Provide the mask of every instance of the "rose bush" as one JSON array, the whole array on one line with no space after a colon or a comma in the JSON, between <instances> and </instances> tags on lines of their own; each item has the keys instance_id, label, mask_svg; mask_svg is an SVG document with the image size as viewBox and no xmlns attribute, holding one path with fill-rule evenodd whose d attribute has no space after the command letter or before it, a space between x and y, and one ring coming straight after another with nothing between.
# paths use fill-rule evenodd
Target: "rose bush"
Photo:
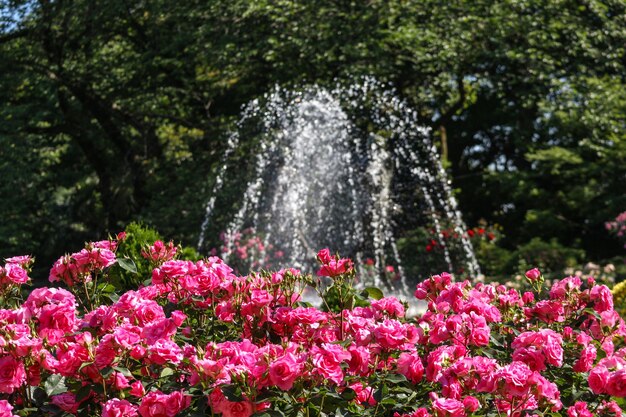
<instances>
[{"instance_id":1,"label":"rose bush","mask_svg":"<svg viewBox=\"0 0 626 417\"><path fill-rule=\"evenodd\" d=\"M224 417L276 416L359 416L432 417L557 415L578 416L621 416L626 394L626 350L623 346L626 324L615 311L610 290L589 278L568 277L545 289L540 271L532 270L526 274L534 291L523 293L505 286L456 282L446 273L432 276L417 286L415 296L429 305L422 317L406 318L405 304L372 288L356 290L353 262L322 249L318 255L318 278L289 269L238 276L220 258L212 257L196 262L178 259L174 245L157 242L141 251L154 267L143 287L117 294L108 277L115 267L134 274L133 260L116 256L125 236L114 239L89 243L81 251L61 257L52 268L49 281L66 286L33 289L23 301L19 299L20 287L29 281L30 257L9 258L0 271L0 416L52 415L166 417L189 415L220 415ZM323 303L319 309L302 300L305 288L317 290Z\"/></svg>"}]
</instances>

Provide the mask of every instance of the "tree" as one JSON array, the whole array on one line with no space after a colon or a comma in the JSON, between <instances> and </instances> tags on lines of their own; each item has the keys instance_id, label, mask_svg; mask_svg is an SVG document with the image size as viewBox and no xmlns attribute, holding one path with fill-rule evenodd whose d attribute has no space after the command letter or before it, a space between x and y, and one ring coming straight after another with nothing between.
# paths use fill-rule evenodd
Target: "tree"
<instances>
[{"instance_id":1,"label":"tree","mask_svg":"<svg viewBox=\"0 0 626 417\"><path fill-rule=\"evenodd\" d=\"M431 126L469 224L483 219L504 224L507 239L500 243L511 250L528 242L535 232L543 238L556 237L559 244L585 249L593 257L617 253L619 246L599 231L604 220L624 209L620 197L624 177L623 98L616 92L625 89L626 2L622 0L528 0L495 0L487 2L418 0L353 2L341 0L299 1L217 0L184 2L113 0L105 3L82 0L3 0L0 4L0 139L3 155L0 170L36 192L24 200L10 194L0 216L18 219L23 226L2 226L0 253L39 252L45 247L60 245L52 253L66 249L60 235L73 244L97 233L119 230L128 220L141 218L170 236L175 232L192 244L201 220L207 178L223 150L226 133L244 103L266 92L276 83L291 86L307 83L331 84L367 74L395 84L401 96L413 103L425 125Z\"/></svg>"}]
</instances>

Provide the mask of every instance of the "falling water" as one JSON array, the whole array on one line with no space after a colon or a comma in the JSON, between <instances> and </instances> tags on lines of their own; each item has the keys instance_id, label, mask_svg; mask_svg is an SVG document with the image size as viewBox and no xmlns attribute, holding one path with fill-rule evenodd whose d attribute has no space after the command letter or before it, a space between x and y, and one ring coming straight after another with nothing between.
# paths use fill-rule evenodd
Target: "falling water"
<instances>
[{"instance_id":1,"label":"falling water","mask_svg":"<svg viewBox=\"0 0 626 417\"><path fill-rule=\"evenodd\" d=\"M205 207L205 216L201 228L197 246L198 250L202 248L205 241L207 227L208 227L215 204L216 199L218 194L221 190L223 184L227 166L227 162L235 150L239 142L237 132L234 132L229 138L227 144L227 148L220 162L219 170L217 174L215 183L213 186L212 191Z\"/></svg>"},{"instance_id":2,"label":"falling water","mask_svg":"<svg viewBox=\"0 0 626 417\"><path fill-rule=\"evenodd\" d=\"M264 239L258 265L263 265L266 247L279 248L284 254L283 264L310 270L317 250L326 247L357 260L368 259L376 270L376 281L393 265L399 280L373 282L407 294L409 285L438 270L425 271L421 264L424 256L435 257L435 267L472 276L480 272L459 211L427 128L419 126L417 113L390 88L370 78L349 86L326 89L316 86L294 91L278 88L247 105L225 152L208 202L198 244L199 249L206 249L206 233L213 220L217 200L231 170L246 170L248 178L229 223L221 227L227 236L221 255L228 259L233 253L234 236L245 228L252 228ZM415 243L428 238L429 233L438 240L439 254L427 254ZM234 157L239 146L245 145L254 158L243 161Z\"/></svg>"}]
</instances>

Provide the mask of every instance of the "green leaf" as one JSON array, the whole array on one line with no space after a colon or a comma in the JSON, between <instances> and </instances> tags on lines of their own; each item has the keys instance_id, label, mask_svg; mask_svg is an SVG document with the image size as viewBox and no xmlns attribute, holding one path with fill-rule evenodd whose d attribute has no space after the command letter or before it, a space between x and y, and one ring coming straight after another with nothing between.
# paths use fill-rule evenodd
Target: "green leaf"
<instances>
[{"instance_id":1,"label":"green leaf","mask_svg":"<svg viewBox=\"0 0 626 417\"><path fill-rule=\"evenodd\" d=\"M44 404L44 406L40 408L32 407L22 409L17 411L17 415L20 416L29 416L34 415L39 411L48 411L44 408L46 407ZM57 412L58 409L53 410Z\"/></svg>"},{"instance_id":2,"label":"green leaf","mask_svg":"<svg viewBox=\"0 0 626 417\"><path fill-rule=\"evenodd\" d=\"M65 379L62 375L54 374L47 379L44 385L45 390L47 395L50 396L61 394L67 391L67 388L65 384Z\"/></svg>"},{"instance_id":3,"label":"green leaf","mask_svg":"<svg viewBox=\"0 0 626 417\"><path fill-rule=\"evenodd\" d=\"M377 402L381 402L383 399L387 397L388 393L388 389L387 385L382 385L382 387L374 392L374 398Z\"/></svg>"},{"instance_id":4,"label":"green leaf","mask_svg":"<svg viewBox=\"0 0 626 417\"><path fill-rule=\"evenodd\" d=\"M383 292L379 289L375 287L366 287L365 290L369 296L369 297L373 299L378 300L382 299L384 296Z\"/></svg>"},{"instance_id":5,"label":"green leaf","mask_svg":"<svg viewBox=\"0 0 626 417\"><path fill-rule=\"evenodd\" d=\"M41 388L40 387L36 387L32 392L31 390L31 399L36 406L39 407L45 403L46 399L46 395L45 391Z\"/></svg>"},{"instance_id":6,"label":"green leaf","mask_svg":"<svg viewBox=\"0 0 626 417\"><path fill-rule=\"evenodd\" d=\"M355 397L356 399L356 393L353 389L349 388L346 388L341 394L341 395L344 399L349 401L354 399Z\"/></svg>"},{"instance_id":7,"label":"green leaf","mask_svg":"<svg viewBox=\"0 0 626 417\"><path fill-rule=\"evenodd\" d=\"M79 390L76 395L76 401L79 402L88 397L92 391L91 387L90 385L86 385L79 389Z\"/></svg>"},{"instance_id":8,"label":"green leaf","mask_svg":"<svg viewBox=\"0 0 626 417\"><path fill-rule=\"evenodd\" d=\"M134 274L137 274L137 267L133 260L128 258L120 258L116 260L118 261L117 262L121 268L125 270Z\"/></svg>"},{"instance_id":9,"label":"green leaf","mask_svg":"<svg viewBox=\"0 0 626 417\"><path fill-rule=\"evenodd\" d=\"M163 368L160 374L160 378L164 378L170 376L174 374L174 371L170 368L166 368L168 367L164 368Z\"/></svg>"},{"instance_id":10,"label":"green leaf","mask_svg":"<svg viewBox=\"0 0 626 417\"><path fill-rule=\"evenodd\" d=\"M235 402L239 402L243 401L243 397L240 389L236 385L230 384L232 385L224 385L220 387L221 390L225 397L230 401Z\"/></svg>"},{"instance_id":11,"label":"green leaf","mask_svg":"<svg viewBox=\"0 0 626 417\"><path fill-rule=\"evenodd\" d=\"M102 369L100 373L101 373L102 377L106 379L107 378L112 375L113 371L113 368L111 367L106 367Z\"/></svg>"},{"instance_id":12,"label":"green leaf","mask_svg":"<svg viewBox=\"0 0 626 417\"><path fill-rule=\"evenodd\" d=\"M132 373L126 368L122 367L113 366L113 369L118 372L122 374L126 377L132 377ZM166 368L164 369L168 369L170 368Z\"/></svg>"},{"instance_id":13,"label":"green leaf","mask_svg":"<svg viewBox=\"0 0 626 417\"><path fill-rule=\"evenodd\" d=\"M386 377L386 381L393 383L400 383L407 382L407 380L405 376L400 374L388 374Z\"/></svg>"},{"instance_id":14,"label":"green leaf","mask_svg":"<svg viewBox=\"0 0 626 417\"><path fill-rule=\"evenodd\" d=\"M101 292L106 293L113 293L116 289L116 288L113 284L107 283L103 283L98 285L98 288Z\"/></svg>"},{"instance_id":15,"label":"green leaf","mask_svg":"<svg viewBox=\"0 0 626 417\"><path fill-rule=\"evenodd\" d=\"M490 338L492 344L497 347L504 347L502 343L496 339L492 334Z\"/></svg>"},{"instance_id":16,"label":"green leaf","mask_svg":"<svg viewBox=\"0 0 626 417\"><path fill-rule=\"evenodd\" d=\"M197 402L193 413L189 414L189 417L205 417L207 414L206 410L208 406L208 398L206 395L202 395L200 399Z\"/></svg>"},{"instance_id":17,"label":"green leaf","mask_svg":"<svg viewBox=\"0 0 626 417\"><path fill-rule=\"evenodd\" d=\"M114 293L110 293L108 294L104 294L104 297L108 298L110 300L114 303L118 301L120 298L120 296Z\"/></svg>"}]
</instances>

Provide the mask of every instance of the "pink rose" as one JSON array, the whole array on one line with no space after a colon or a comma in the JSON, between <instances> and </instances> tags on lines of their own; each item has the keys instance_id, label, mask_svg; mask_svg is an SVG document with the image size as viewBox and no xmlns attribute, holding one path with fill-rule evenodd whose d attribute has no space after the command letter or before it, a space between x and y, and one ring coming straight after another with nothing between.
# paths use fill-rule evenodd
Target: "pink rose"
<instances>
[{"instance_id":1,"label":"pink rose","mask_svg":"<svg viewBox=\"0 0 626 417\"><path fill-rule=\"evenodd\" d=\"M331 259L327 264L323 264L320 268L316 274L320 276L335 277L342 274L350 272L353 270L353 265L352 260L346 258L342 258L337 260Z\"/></svg>"},{"instance_id":2,"label":"pink rose","mask_svg":"<svg viewBox=\"0 0 626 417\"><path fill-rule=\"evenodd\" d=\"M23 267L27 266L33 262L33 258L31 256L27 255L22 255L20 256L16 256L5 259L6 262L9 263L13 264L17 264L22 267Z\"/></svg>"},{"instance_id":3,"label":"pink rose","mask_svg":"<svg viewBox=\"0 0 626 417\"><path fill-rule=\"evenodd\" d=\"M115 329L113 334L115 342L121 347L125 349L130 349L134 346L141 342L141 331L140 327L127 324L128 325L123 325L116 328Z\"/></svg>"},{"instance_id":4,"label":"pink rose","mask_svg":"<svg viewBox=\"0 0 626 417\"><path fill-rule=\"evenodd\" d=\"M565 326L563 329L562 334L563 338L567 340L571 339L573 336L574 335L573 330L570 326Z\"/></svg>"},{"instance_id":5,"label":"pink rose","mask_svg":"<svg viewBox=\"0 0 626 417\"><path fill-rule=\"evenodd\" d=\"M217 305L215 309L216 314L219 320L226 322L233 322L236 312L236 308L232 301L228 300L224 300Z\"/></svg>"},{"instance_id":6,"label":"pink rose","mask_svg":"<svg viewBox=\"0 0 626 417\"><path fill-rule=\"evenodd\" d=\"M4 393L11 394L24 383L26 379L25 369L23 363L10 356L5 356L0 358L0 393Z\"/></svg>"},{"instance_id":7,"label":"pink rose","mask_svg":"<svg viewBox=\"0 0 626 417\"><path fill-rule=\"evenodd\" d=\"M349 362L349 367L348 369L350 373L363 376L368 375L370 370L369 367L369 362L371 357L370 352L368 348L363 346L358 346L353 344L347 348L351 355L351 358Z\"/></svg>"},{"instance_id":8,"label":"pink rose","mask_svg":"<svg viewBox=\"0 0 626 417\"><path fill-rule=\"evenodd\" d=\"M273 299L272 295L267 292L269 291L258 289L252 289L250 296L250 300L253 305L257 307L263 307L270 304Z\"/></svg>"},{"instance_id":9,"label":"pink rose","mask_svg":"<svg viewBox=\"0 0 626 417\"><path fill-rule=\"evenodd\" d=\"M425 283L421 283L416 286L416 289L414 293L414 297L420 300L425 300L427 297L429 293L428 292L428 287L422 284L424 284ZM429 281L425 281L423 282L427 282Z\"/></svg>"},{"instance_id":10,"label":"pink rose","mask_svg":"<svg viewBox=\"0 0 626 417\"><path fill-rule=\"evenodd\" d=\"M412 413L408 414L404 414L401 416L397 413L394 414L394 417L398 417L396 416L403 417L431 417L430 413L429 413L428 409L424 408L418 408L417 410Z\"/></svg>"},{"instance_id":11,"label":"pink rose","mask_svg":"<svg viewBox=\"0 0 626 417\"><path fill-rule=\"evenodd\" d=\"M468 335L467 342L472 345L479 346L485 346L489 344L490 338L490 329L484 316L476 314L473 310L469 314L463 313L461 315L463 319L465 330Z\"/></svg>"},{"instance_id":12,"label":"pink rose","mask_svg":"<svg viewBox=\"0 0 626 417\"><path fill-rule=\"evenodd\" d=\"M98 272L114 264L116 260L115 254L111 250L90 245L87 248L73 254L60 257L54 264L50 271L49 278L49 282L63 281L67 285L71 287L80 282L91 280L91 272Z\"/></svg>"},{"instance_id":13,"label":"pink rose","mask_svg":"<svg viewBox=\"0 0 626 417\"><path fill-rule=\"evenodd\" d=\"M177 249L174 245L172 241L166 244L160 240L156 240L152 246L149 246L141 252L143 257L150 260L154 262L162 262L167 261L173 259L177 252Z\"/></svg>"},{"instance_id":14,"label":"pink rose","mask_svg":"<svg viewBox=\"0 0 626 417\"><path fill-rule=\"evenodd\" d=\"M558 367L562 366L563 359L562 336L550 329L543 329L536 332L531 331L522 333L516 337L511 346L515 349L513 355L513 359L525 362L533 371L542 371L546 368L545 363Z\"/></svg>"},{"instance_id":15,"label":"pink rose","mask_svg":"<svg viewBox=\"0 0 626 417\"><path fill-rule=\"evenodd\" d=\"M99 241L93 242L90 243L91 247L101 249L106 249L113 252L117 250L118 242L115 240L103 240Z\"/></svg>"},{"instance_id":16,"label":"pink rose","mask_svg":"<svg viewBox=\"0 0 626 417\"><path fill-rule=\"evenodd\" d=\"M138 410L142 417L174 417L177 413L171 414L168 412L167 399L168 399L167 395L155 392L151 392L145 396L142 400Z\"/></svg>"},{"instance_id":17,"label":"pink rose","mask_svg":"<svg viewBox=\"0 0 626 417\"><path fill-rule=\"evenodd\" d=\"M560 392L556 384L549 381L538 373L536 371L531 378L531 384L535 384L534 390L536 393L536 399L541 401L541 406L549 405L551 410L554 412L560 410L563 406L560 400Z\"/></svg>"},{"instance_id":18,"label":"pink rose","mask_svg":"<svg viewBox=\"0 0 626 417\"><path fill-rule=\"evenodd\" d=\"M129 394L134 396L140 398L144 396L146 392L145 389L140 381L136 381L131 384L130 383L131 390L130 388Z\"/></svg>"},{"instance_id":19,"label":"pink rose","mask_svg":"<svg viewBox=\"0 0 626 417\"><path fill-rule=\"evenodd\" d=\"M591 289L590 294L590 298L594 303L593 307L595 311L601 313L601 312L613 310L613 298L612 294L610 290L607 286L603 285L596 285Z\"/></svg>"},{"instance_id":20,"label":"pink rose","mask_svg":"<svg viewBox=\"0 0 626 417\"><path fill-rule=\"evenodd\" d=\"M404 344L407 340L405 327L399 321L386 319L375 327L374 332L377 341L383 348L392 349Z\"/></svg>"},{"instance_id":21,"label":"pink rose","mask_svg":"<svg viewBox=\"0 0 626 417\"><path fill-rule=\"evenodd\" d=\"M61 393L63 394L56 395L52 397L51 402L58 407L64 411L71 414L77 414L80 403L76 401L76 396L71 393Z\"/></svg>"},{"instance_id":22,"label":"pink rose","mask_svg":"<svg viewBox=\"0 0 626 417\"><path fill-rule=\"evenodd\" d=\"M537 303L534 308L525 310L526 315L530 318L535 317L549 324L556 322L565 322L565 312L564 307L562 303L558 301L546 300L542 300Z\"/></svg>"},{"instance_id":23,"label":"pink rose","mask_svg":"<svg viewBox=\"0 0 626 417\"><path fill-rule=\"evenodd\" d=\"M590 331L599 339L603 337L597 335L601 334L606 334L608 332L612 333L620 327L623 329L624 324L618 312L614 310L607 310L600 313L600 320L599 325L595 323L591 326Z\"/></svg>"},{"instance_id":24,"label":"pink rose","mask_svg":"<svg viewBox=\"0 0 626 417\"><path fill-rule=\"evenodd\" d=\"M12 414L11 409L12 411L13 407L7 400L0 400L0 417L16 417L18 416Z\"/></svg>"},{"instance_id":25,"label":"pink rose","mask_svg":"<svg viewBox=\"0 0 626 417\"><path fill-rule=\"evenodd\" d=\"M429 353L429 354L425 363L427 364L426 371L426 376L427 380L432 382L437 381L443 376L444 368L446 368L460 358L466 354L466 348L460 345L455 346L441 346Z\"/></svg>"},{"instance_id":26,"label":"pink rose","mask_svg":"<svg viewBox=\"0 0 626 417\"><path fill-rule=\"evenodd\" d=\"M561 300L565 301L568 297L569 298L573 295L579 294L582 281L577 277L569 277L556 282L553 284L549 294L551 299Z\"/></svg>"},{"instance_id":27,"label":"pink rose","mask_svg":"<svg viewBox=\"0 0 626 417\"><path fill-rule=\"evenodd\" d=\"M211 393L208 398L208 402L210 406L213 413L221 413L222 406L224 405L227 400L219 387L214 389Z\"/></svg>"},{"instance_id":28,"label":"pink rose","mask_svg":"<svg viewBox=\"0 0 626 417\"><path fill-rule=\"evenodd\" d=\"M142 400L138 410L140 415L143 417L174 417L181 411L189 406L190 400L189 398L178 391L168 395L158 391L154 391L147 394Z\"/></svg>"},{"instance_id":29,"label":"pink rose","mask_svg":"<svg viewBox=\"0 0 626 417\"><path fill-rule=\"evenodd\" d=\"M398 372L406 377L410 381L413 383L418 383L422 379L424 372L424 368L420 358L417 353L407 353L405 352L400 354L397 362Z\"/></svg>"},{"instance_id":30,"label":"pink rose","mask_svg":"<svg viewBox=\"0 0 626 417\"><path fill-rule=\"evenodd\" d=\"M380 312L388 314L391 318L400 317L404 317L405 311L403 304L395 297L385 297L379 300L373 300L371 303L371 307Z\"/></svg>"},{"instance_id":31,"label":"pink rose","mask_svg":"<svg viewBox=\"0 0 626 417\"><path fill-rule=\"evenodd\" d=\"M177 328L174 322L171 318L162 318L154 321L144 326L142 330L142 336L148 344L152 345L156 343L161 339L168 339L172 336L177 332Z\"/></svg>"},{"instance_id":32,"label":"pink rose","mask_svg":"<svg viewBox=\"0 0 626 417\"><path fill-rule=\"evenodd\" d=\"M606 387L606 391L609 395L617 397L626 397L626 369L624 368L616 371L611 374L607 382Z\"/></svg>"},{"instance_id":33,"label":"pink rose","mask_svg":"<svg viewBox=\"0 0 626 417\"><path fill-rule=\"evenodd\" d=\"M522 296L522 302L523 300L524 304L528 304L532 303L535 299L534 294L531 292L525 292Z\"/></svg>"},{"instance_id":34,"label":"pink rose","mask_svg":"<svg viewBox=\"0 0 626 417\"><path fill-rule=\"evenodd\" d=\"M137 406L136 406L125 400L115 398L106 402L102 407L102 417L138 417Z\"/></svg>"},{"instance_id":35,"label":"pink rose","mask_svg":"<svg viewBox=\"0 0 626 417\"><path fill-rule=\"evenodd\" d=\"M588 384L592 391L596 394L602 394L606 392L606 386L609 379L609 373L608 369L604 366L600 365L601 366L597 366L590 371L588 378Z\"/></svg>"},{"instance_id":36,"label":"pink rose","mask_svg":"<svg viewBox=\"0 0 626 417\"><path fill-rule=\"evenodd\" d=\"M156 341L153 345L149 347L149 355L148 357L151 362L160 365L162 365L168 362L175 364L180 363L183 358L182 349L174 342L167 339L161 339Z\"/></svg>"},{"instance_id":37,"label":"pink rose","mask_svg":"<svg viewBox=\"0 0 626 417\"><path fill-rule=\"evenodd\" d=\"M287 391L291 389L296 379L301 375L302 369L302 365L291 352L287 354L271 363L269 367L269 376L271 383L277 386L282 390Z\"/></svg>"},{"instance_id":38,"label":"pink rose","mask_svg":"<svg viewBox=\"0 0 626 417\"><path fill-rule=\"evenodd\" d=\"M83 274L101 270L114 264L116 260L116 256L111 250L97 247L89 247L71 255L72 258L79 267L79 271Z\"/></svg>"},{"instance_id":39,"label":"pink rose","mask_svg":"<svg viewBox=\"0 0 626 417\"><path fill-rule=\"evenodd\" d=\"M56 343L61 340L66 333L70 333L76 329L77 322L76 315L76 310L73 305L63 304L54 305L54 303L43 307L39 316L39 324L38 328L40 336L47 339L51 343Z\"/></svg>"},{"instance_id":40,"label":"pink rose","mask_svg":"<svg viewBox=\"0 0 626 417\"><path fill-rule=\"evenodd\" d=\"M28 282L29 278L27 274L27 271L23 269L21 265L16 263L7 263L4 268L7 280L13 283L19 285Z\"/></svg>"},{"instance_id":41,"label":"pink rose","mask_svg":"<svg viewBox=\"0 0 626 417\"><path fill-rule=\"evenodd\" d=\"M360 382L356 382L348 386L355 391L356 396L355 403L360 404L366 405L375 406L377 402L373 395L373 391L372 387L365 386Z\"/></svg>"},{"instance_id":42,"label":"pink rose","mask_svg":"<svg viewBox=\"0 0 626 417\"><path fill-rule=\"evenodd\" d=\"M597 352L596 347L590 344L585 347L582 351L578 360L574 363L573 370L576 372L588 372L593 366L593 364L597 356Z\"/></svg>"},{"instance_id":43,"label":"pink rose","mask_svg":"<svg viewBox=\"0 0 626 417\"><path fill-rule=\"evenodd\" d=\"M183 323L187 316L186 314L179 310L176 310L171 313L170 317L172 320L175 326L180 327Z\"/></svg>"},{"instance_id":44,"label":"pink rose","mask_svg":"<svg viewBox=\"0 0 626 417\"><path fill-rule=\"evenodd\" d=\"M478 410L481 406L479 401L476 397L470 396L468 396L463 399L463 404L465 408L465 410L469 412L469 413L473 413Z\"/></svg>"},{"instance_id":45,"label":"pink rose","mask_svg":"<svg viewBox=\"0 0 626 417\"><path fill-rule=\"evenodd\" d=\"M317 355L313 357L313 363L316 367L315 371L323 377L335 383L336 384L340 384L343 380L344 376L343 371L340 365L329 357L325 355Z\"/></svg>"},{"instance_id":46,"label":"pink rose","mask_svg":"<svg viewBox=\"0 0 626 417\"><path fill-rule=\"evenodd\" d=\"M251 402L247 401L233 402L226 400L221 403L220 410L222 414L222 417L249 417L254 413L254 408Z\"/></svg>"},{"instance_id":47,"label":"pink rose","mask_svg":"<svg viewBox=\"0 0 626 417\"><path fill-rule=\"evenodd\" d=\"M352 355L344 350L341 346L328 343L324 343L321 348L314 346L312 352L312 361L315 367L315 371L323 377L338 384L339 384L343 381L344 375L343 371L340 365L342 361L351 359Z\"/></svg>"},{"instance_id":48,"label":"pink rose","mask_svg":"<svg viewBox=\"0 0 626 417\"><path fill-rule=\"evenodd\" d=\"M331 261L332 257L331 258L330 252L328 248L324 248L318 252L317 257L318 261L322 264L327 264Z\"/></svg>"},{"instance_id":49,"label":"pink rose","mask_svg":"<svg viewBox=\"0 0 626 417\"><path fill-rule=\"evenodd\" d=\"M518 348L513 352L512 359L516 361L521 361L528 365L531 370L540 372L546 369L545 358L541 351L533 347L528 348Z\"/></svg>"},{"instance_id":50,"label":"pink rose","mask_svg":"<svg viewBox=\"0 0 626 417\"><path fill-rule=\"evenodd\" d=\"M623 417L624 413L620 406L614 401L603 401L601 405L596 410L597 414L600 415L610 417Z\"/></svg>"},{"instance_id":51,"label":"pink rose","mask_svg":"<svg viewBox=\"0 0 626 417\"><path fill-rule=\"evenodd\" d=\"M115 372L114 375L114 381L113 385L116 389L120 391L122 390L130 387L128 379L121 373L119 372Z\"/></svg>"},{"instance_id":52,"label":"pink rose","mask_svg":"<svg viewBox=\"0 0 626 417\"><path fill-rule=\"evenodd\" d=\"M57 350L57 357L59 361L57 369L60 374L64 376L71 377L75 376L82 364L89 361L90 357L90 352L85 346L78 343L67 343L60 346Z\"/></svg>"},{"instance_id":53,"label":"pink rose","mask_svg":"<svg viewBox=\"0 0 626 417\"><path fill-rule=\"evenodd\" d=\"M351 354L344 349L341 345L332 343L323 343L320 350L333 361L339 363L343 361L347 361L351 359ZM314 347L313 349L314 351L319 348Z\"/></svg>"},{"instance_id":54,"label":"pink rose","mask_svg":"<svg viewBox=\"0 0 626 417\"><path fill-rule=\"evenodd\" d=\"M589 410L588 409L587 404L586 402L578 401L572 406L567 409L567 413L568 417L593 417L593 413Z\"/></svg>"},{"instance_id":55,"label":"pink rose","mask_svg":"<svg viewBox=\"0 0 626 417\"><path fill-rule=\"evenodd\" d=\"M144 346L138 345L132 348L129 354L133 359L140 360L144 358L146 354L147 350Z\"/></svg>"},{"instance_id":56,"label":"pink rose","mask_svg":"<svg viewBox=\"0 0 626 417\"><path fill-rule=\"evenodd\" d=\"M163 308L154 301L150 300L143 300L137 307L134 312L134 316L138 321L138 326L143 326L147 324L166 317L164 313Z\"/></svg>"},{"instance_id":57,"label":"pink rose","mask_svg":"<svg viewBox=\"0 0 626 417\"><path fill-rule=\"evenodd\" d=\"M96 346L95 360L94 362L98 369L102 369L112 364L119 352L119 349L115 342L112 334L106 334L101 340L97 347Z\"/></svg>"},{"instance_id":58,"label":"pink rose","mask_svg":"<svg viewBox=\"0 0 626 417\"><path fill-rule=\"evenodd\" d=\"M510 395L517 396L522 396L527 394L531 387L531 383L530 379L534 373L525 363L519 361L515 361L510 364L503 367L496 371L495 375L496 381L503 383L502 391Z\"/></svg>"},{"instance_id":59,"label":"pink rose","mask_svg":"<svg viewBox=\"0 0 626 417\"><path fill-rule=\"evenodd\" d=\"M466 416L465 408L464 403L460 401L455 399L447 398L438 398L432 403L432 408L435 413L436 417L462 417Z\"/></svg>"},{"instance_id":60,"label":"pink rose","mask_svg":"<svg viewBox=\"0 0 626 417\"><path fill-rule=\"evenodd\" d=\"M536 268L532 268L534 269L528 270L525 274L525 276L532 282L539 280L541 276L541 272Z\"/></svg>"},{"instance_id":61,"label":"pink rose","mask_svg":"<svg viewBox=\"0 0 626 417\"><path fill-rule=\"evenodd\" d=\"M611 338L607 338L601 345L601 349L604 351L607 356L609 356L613 355L614 351L614 344L612 339Z\"/></svg>"},{"instance_id":62,"label":"pink rose","mask_svg":"<svg viewBox=\"0 0 626 417\"><path fill-rule=\"evenodd\" d=\"M30 293L27 299L24 303L24 307L28 309L33 317L37 317L41 314L42 308L49 304L58 305L65 305L73 307L76 305L75 298L69 291L61 288L44 288L36 288Z\"/></svg>"}]
</instances>

